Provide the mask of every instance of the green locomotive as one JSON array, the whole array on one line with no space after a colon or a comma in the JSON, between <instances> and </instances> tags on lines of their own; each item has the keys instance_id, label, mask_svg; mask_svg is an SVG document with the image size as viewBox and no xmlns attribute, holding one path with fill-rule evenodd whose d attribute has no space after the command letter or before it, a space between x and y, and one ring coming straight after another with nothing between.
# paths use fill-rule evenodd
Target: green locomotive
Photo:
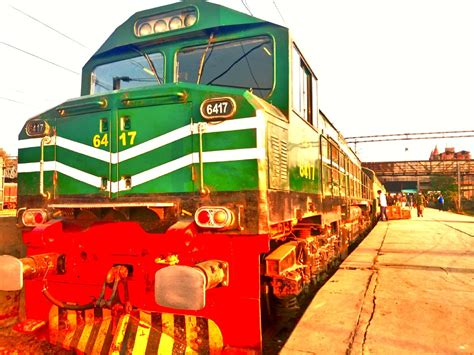
<instances>
[{"instance_id":1,"label":"green locomotive","mask_svg":"<svg viewBox=\"0 0 474 355\"><path fill-rule=\"evenodd\" d=\"M26 305L29 319L49 320L50 341L88 353L110 348L155 353L164 349L169 351L216 352L243 349L262 350L262 319L272 318L277 310L295 307L299 296L336 260L345 255L351 242L367 231L377 218L373 191L376 177L361 170L361 163L332 124L318 108L317 79L286 28L209 2L187 1L136 13L116 30L83 67L81 95L27 121L20 135L18 177L20 218L29 258L4 260L12 276L6 288L20 289L26 279Z\"/></svg>"}]
</instances>

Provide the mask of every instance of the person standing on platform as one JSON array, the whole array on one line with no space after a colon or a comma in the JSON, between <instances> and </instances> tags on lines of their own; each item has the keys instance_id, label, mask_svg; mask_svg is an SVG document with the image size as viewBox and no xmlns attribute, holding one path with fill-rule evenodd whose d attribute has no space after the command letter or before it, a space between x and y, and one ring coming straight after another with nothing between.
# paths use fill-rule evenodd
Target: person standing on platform
<instances>
[{"instance_id":1,"label":"person standing on platform","mask_svg":"<svg viewBox=\"0 0 474 355\"><path fill-rule=\"evenodd\" d=\"M419 217L423 217L423 212L426 202L426 200L422 192L421 193L420 191L416 197L415 203L416 201L417 215Z\"/></svg>"},{"instance_id":2,"label":"person standing on platform","mask_svg":"<svg viewBox=\"0 0 474 355\"><path fill-rule=\"evenodd\" d=\"M408 198L408 205L410 209L411 210L413 206L414 202L413 199L414 201L413 194L411 193L409 193Z\"/></svg>"},{"instance_id":3,"label":"person standing on platform","mask_svg":"<svg viewBox=\"0 0 474 355\"><path fill-rule=\"evenodd\" d=\"M376 191L379 195L379 201L381 209L381 217L382 221L386 221L388 220L387 213L387 198L385 194L380 190Z\"/></svg>"},{"instance_id":4,"label":"person standing on platform","mask_svg":"<svg viewBox=\"0 0 474 355\"><path fill-rule=\"evenodd\" d=\"M405 194L402 194L402 195L400 199L402 209L403 208L405 208L407 203L407 198Z\"/></svg>"},{"instance_id":5,"label":"person standing on platform","mask_svg":"<svg viewBox=\"0 0 474 355\"><path fill-rule=\"evenodd\" d=\"M438 203L438 207L439 211L445 210L444 209L444 198L442 194L440 192L440 196L439 194L437 201Z\"/></svg>"}]
</instances>

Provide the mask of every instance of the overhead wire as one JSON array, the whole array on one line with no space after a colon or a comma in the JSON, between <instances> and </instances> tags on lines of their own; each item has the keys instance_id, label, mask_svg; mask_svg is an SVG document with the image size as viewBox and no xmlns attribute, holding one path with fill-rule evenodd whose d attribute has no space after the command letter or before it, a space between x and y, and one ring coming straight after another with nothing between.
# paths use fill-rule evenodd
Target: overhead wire
<instances>
[{"instance_id":1,"label":"overhead wire","mask_svg":"<svg viewBox=\"0 0 474 355\"><path fill-rule=\"evenodd\" d=\"M76 71L56 63L44 58L40 56L22 49L5 42L0 41L0 44L2 44L16 50L45 62L77 75L80 75L80 73Z\"/></svg>"},{"instance_id":2,"label":"overhead wire","mask_svg":"<svg viewBox=\"0 0 474 355\"><path fill-rule=\"evenodd\" d=\"M19 104L24 104L24 102L22 102L6 97L0 96L0 99L3 100Z\"/></svg>"},{"instance_id":3,"label":"overhead wire","mask_svg":"<svg viewBox=\"0 0 474 355\"><path fill-rule=\"evenodd\" d=\"M11 5L10 6L11 8L25 16L37 22L69 40L84 48L90 50L90 48L71 37L60 31L51 26L36 18L22 10L19 9Z\"/></svg>"},{"instance_id":4,"label":"overhead wire","mask_svg":"<svg viewBox=\"0 0 474 355\"><path fill-rule=\"evenodd\" d=\"M286 22L279 8L276 3L276 0L273 0L274 7L275 7L282 20L285 25L286 25Z\"/></svg>"},{"instance_id":5,"label":"overhead wire","mask_svg":"<svg viewBox=\"0 0 474 355\"><path fill-rule=\"evenodd\" d=\"M247 10L252 17L253 15L253 14L248 6L247 2L245 1L247 0L241 0L241 2Z\"/></svg>"},{"instance_id":6,"label":"overhead wire","mask_svg":"<svg viewBox=\"0 0 474 355\"><path fill-rule=\"evenodd\" d=\"M353 144L375 142L395 141L404 140L413 140L436 139L463 138L470 137L474 136L474 130L460 130L458 131L451 131L431 132L409 133L386 134L376 135L357 136L351 137L344 137L348 144Z\"/></svg>"}]
</instances>

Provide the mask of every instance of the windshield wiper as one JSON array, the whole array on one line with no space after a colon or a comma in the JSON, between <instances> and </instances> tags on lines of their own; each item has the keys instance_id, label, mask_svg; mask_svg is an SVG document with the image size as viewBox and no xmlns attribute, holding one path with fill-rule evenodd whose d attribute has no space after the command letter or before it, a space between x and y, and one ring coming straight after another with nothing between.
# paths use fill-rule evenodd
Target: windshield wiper
<instances>
[{"instance_id":1,"label":"windshield wiper","mask_svg":"<svg viewBox=\"0 0 474 355\"><path fill-rule=\"evenodd\" d=\"M208 51L214 38L214 33L211 33L211 34L208 40L208 43L201 57L199 69L198 71L197 84L199 84L201 80L201 78L205 63L207 62L207 60L205 61Z\"/></svg>"},{"instance_id":2,"label":"windshield wiper","mask_svg":"<svg viewBox=\"0 0 474 355\"><path fill-rule=\"evenodd\" d=\"M152 72L154 77L155 77L159 84L163 84L163 82L162 78L160 78L152 61L147 53L142 51L135 47L132 47L133 51L134 50L143 56L146 60L150 69Z\"/></svg>"}]
</instances>

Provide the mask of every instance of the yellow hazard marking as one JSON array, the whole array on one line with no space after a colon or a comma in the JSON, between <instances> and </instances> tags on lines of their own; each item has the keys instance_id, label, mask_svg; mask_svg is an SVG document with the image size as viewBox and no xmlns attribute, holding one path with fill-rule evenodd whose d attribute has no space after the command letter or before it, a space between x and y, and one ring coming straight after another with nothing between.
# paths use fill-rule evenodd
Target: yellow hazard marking
<instances>
[{"instance_id":1,"label":"yellow hazard marking","mask_svg":"<svg viewBox=\"0 0 474 355\"><path fill-rule=\"evenodd\" d=\"M162 332L169 335L169 336L174 337L174 315L169 313L162 313Z\"/></svg>"},{"instance_id":2,"label":"yellow hazard marking","mask_svg":"<svg viewBox=\"0 0 474 355\"><path fill-rule=\"evenodd\" d=\"M171 354L173 349L174 341L174 315L169 313L162 313L162 334L160 340L158 351L158 355L164 355Z\"/></svg>"},{"instance_id":3,"label":"yellow hazard marking","mask_svg":"<svg viewBox=\"0 0 474 355\"><path fill-rule=\"evenodd\" d=\"M110 324L112 321L111 314L109 310L105 309L103 309L103 314L104 320L101 322L98 334L96 340L92 349L92 354L96 354L100 353L103 347L105 340L105 339L108 334L107 330L108 331ZM106 312L107 310L107 314L106 316Z\"/></svg>"},{"instance_id":4,"label":"yellow hazard marking","mask_svg":"<svg viewBox=\"0 0 474 355\"><path fill-rule=\"evenodd\" d=\"M83 352L85 351L94 323L94 309L89 309L85 311L85 324L83 329L81 335L79 342L77 346L77 349Z\"/></svg>"},{"instance_id":5,"label":"yellow hazard marking","mask_svg":"<svg viewBox=\"0 0 474 355\"><path fill-rule=\"evenodd\" d=\"M209 346L210 354L220 354L222 350L223 345L223 341L222 334L219 328L214 321L208 319Z\"/></svg>"},{"instance_id":6,"label":"yellow hazard marking","mask_svg":"<svg viewBox=\"0 0 474 355\"><path fill-rule=\"evenodd\" d=\"M56 344L58 340L59 324L59 311L58 307L54 306L50 309L49 314L49 340L52 344Z\"/></svg>"},{"instance_id":7,"label":"yellow hazard marking","mask_svg":"<svg viewBox=\"0 0 474 355\"><path fill-rule=\"evenodd\" d=\"M65 349L70 349L73 338L80 335L75 351L85 352L92 333L98 332L90 350L91 354L98 354L105 351L111 354L120 354L124 339L128 339L126 352L133 354L145 354L152 334L160 333L157 354L162 355L172 354L178 344L180 349L184 350L185 354L198 354L204 350L209 351L211 355L221 353L223 346L223 339L219 327L211 320L189 315L184 316L184 329L175 329L176 316L182 319L183 315L176 315L168 313L160 313L161 323L161 328L153 328L152 319L153 312L141 311L135 313L122 315L114 320L110 310L102 308L102 317L96 319L93 308L85 311L85 323L78 325L78 311L67 310L65 325L59 321L59 307L53 306L49 312L50 332L50 342L58 343L62 339L61 344ZM185 334L185 339L175 339L175 331L179 334ZM110 348L104 348L107 339L113 338ZM199 328L204 320L207 324L207 332ZM118 322L117 328L112 327L112 322ZM133 328L137 332L131 333ZM133 326L129 326L130 321Z\"/></svg>"},{"instance_id":8,"label":"yellow hazard marking","mask_svg":"<svg viewBox=\"0 0 474 355\"><path fill-rule=\"evenodd\" d=\"M114 336L114 337L111 350L108 354L120 354L120 350L122 345L123 339L124 339L128 323L130 319L130 316L131 315L127 314L120 318L120 319L118 327Z\"/></svg>"},{"instance_id":9,"label":"yellow hazard marking","mask_svg":"<svg viewBox=\"0 0 474 355\"><path fill-rule=\"evenodd\" d=\"M160 340L158 351L158 355L168 355L173 353L174 340L172 336L168 335L169 334L162 333Z\"/></svg>"},{"instance_id":10,"label":"yellow hazard marking","mask_svg":"<svg viewBox=\"0 0 474 355\"><path fill-rule=\"evenodd\" d=\"M186 344L188 345L186 349L186 354L193 354L196 352L191 349L195 349L199 348L200 343L199 345L200 338L198 341L198 333L196 328L197 324L197 320L195 316L185 316L185 323L186 329L185 333L186 335Z\"/></svg>"},{"instance_id":11,"label":"yellow hazard marking","mask_svg":"<svg viewBox=\"0 0 474 355\"><path fill-rule=\"evenodd\" d=\"M74 335L74 330L76 329L77 325L77 313L74 311L68 310L67 313L67 327L68 331L66 332L65 337L63 341L63 345L65 349L70 349L70 345Z\"/></svg>"},{"instance_id":12,"label":"yellow hazard marking","mask_svg":"<svg viewBox=\"0 0 474 355\"><path fill-rule=\"evenodd\" d=\"M133 349L133 354L145 353L150 333L152 320L151 319L151 315L152 314L140 311L140 321L139 321L135 338L135 343Z\"/></svg>"}]
</instances>

